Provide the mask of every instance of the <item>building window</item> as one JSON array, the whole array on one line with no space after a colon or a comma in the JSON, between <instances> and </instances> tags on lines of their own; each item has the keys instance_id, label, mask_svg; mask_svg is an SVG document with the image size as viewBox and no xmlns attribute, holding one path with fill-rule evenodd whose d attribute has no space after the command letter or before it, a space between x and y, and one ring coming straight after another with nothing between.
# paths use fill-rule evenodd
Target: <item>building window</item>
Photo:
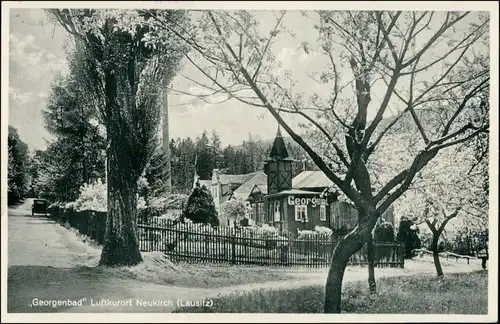
<instances>
[{"instance_id":1,"label":"building window","mask_svg":"<svg viewBox=\"0 0 500 324\"><path fill-rule=\"evenodd\" d=\"M262 223L263 222L265 222L265 208L264 203L259 203L259 219L258 221Z\"/></svg>"},{"instance_id":2,"label":"building window","mask_svg":"<svg viewBox=\"0 0 500 324\"><path fill-rule=\"evenodd\" d=\"M279 211L280 204L279 202L275 202L274 205L274 221L279 221L281 220L280 215L280 209Z\"/></svg>"},{"instance_id":3,"label":"building window","mask_svg":"<svg viewBox=\"0 0 500 324\"><path fill-rule=\"evenodd\" d=\"M326 206L324 205L320 205L320 221L325 221L327 220L326 213Z\"/></svg>"},{"instance_id":4,"label":"building window","mask_svg":"<svg viewBox=\"0 0 500 324\"><path fill-rule=\"evenodd\" d=\"M308 222L307 211L307 206L305 205L295 205L295 220L298 221L304 222Z\"/></svg>"}]
</instances>

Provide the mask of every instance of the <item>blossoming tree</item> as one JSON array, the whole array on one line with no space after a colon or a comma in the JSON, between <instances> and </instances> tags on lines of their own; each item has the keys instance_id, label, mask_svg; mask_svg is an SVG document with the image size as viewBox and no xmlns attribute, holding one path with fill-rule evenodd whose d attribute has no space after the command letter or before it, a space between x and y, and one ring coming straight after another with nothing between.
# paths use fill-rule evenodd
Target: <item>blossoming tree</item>
<instances>
[{"instance_id":1,"label":"blossoming tree","mask_svg":"<svg viewBox=\"0 0 500 324\"><path fill-rule=\"evenodd\" d=\"M467 142L489 131L488 114L472 114L467 111L483 111L488 104L486 92L489 86L489 65L474 59L472 53L488 53L488 35L489 17L483 13L453 12L394 12L342 11L297 12L197 11L191 14L196 27L186 30L167 23L159 13L146 10L152 17L144 23L157 26L159 40L165 32L184 41L192 49L183 56L200 77L185 76L195 87L206 91L194 95L203 100L213 95L226 94L224 100L234 100L270 113L292 139L304 149L318 167L357 208L359 215L358 226L337 243L333 253L326 285L325 312L340 313L341 286L348 259L368 241L380 215L406 192L417 176L442 149ZM386 136L403 116L409 115L418 134L403 145L413 147L415 153L406 155L401 167L385 171L383 185L373 186L375 176L371 158L387 140ZM286 38L286 42L297 41L305 56L314 55L321 64L309 65L314 72L284 67L275 48ZM301 135L288 116L300 116L305 127L319 130L323 147L316 147ZM304 37L315 31L318 37L315 41L300 39L296 21L303 15L302 21L313 21ZM391 112L394 117L390 122L384 122Z\"/></svg>"},{"instance_id":2,"label":"blossoming tree","mask_svg":"<svg viewBox=\"0 0 500 324\"><path fill-rule=\"evenodd\" d=\"M430 245L436 270L437 276L443 276L443 271L440 263L438 245L440 239L448 224L452 221L455 228L459 228L469 223L473 223L484 228L488 228L488 195L483 186L487 178L487 170L472 168L476 162L471 147L458 147L454 148L448 148L440 152L436 158L430 162L425 171L420 174L421 179L408 190L399 201L395 203L398 212L403 215L411 215L417 224L426 224L431 233ZM486 161L482 161L484 167Z\"/></svg>"},{"instance_id":3,"label":"blossoming tree","mask_svg":"<svg viewBox=\"0 0 500 324\"><path fill-rule=\"evenodd\" d=\"M223 216L236 226L237 226L240 221L247 215L249 211L249 207L247 206L246 202L241 199L235 198L227 201L221 204L220 209L221 216Z\"/></svg>"}]
</instances>

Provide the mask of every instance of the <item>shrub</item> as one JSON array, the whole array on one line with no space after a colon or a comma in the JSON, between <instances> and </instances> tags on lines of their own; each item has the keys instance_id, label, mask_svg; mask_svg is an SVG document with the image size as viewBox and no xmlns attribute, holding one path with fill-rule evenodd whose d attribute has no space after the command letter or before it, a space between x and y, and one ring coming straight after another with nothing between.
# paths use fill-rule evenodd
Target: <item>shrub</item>
<instances>
[{"instance_id":1,"label":"shrub","mask_svg":"<svg viewBox=\"0 0 500 324\"><path fill-rule=\"evenodd\" d=\"M185 208L183 211L183 217L191 220L195 223L205 223L210 224L213 226L217 226L219 222L218 221L217 212L214 204L213 199L209 191L204 187L198 187L193 189L193 190L187 201Z\"/></svg>"},{"instance_id":2,"label":"shrub","mask_svg":"<svg viewBox=\"0 0 500 324\"><path fill-rule=\"evenodd\" d=\"M300 240L313 240L318 236L317 232L310 230L299 230L298 233L298 237L296 237Z\"/></svg>"},{"instance_id":3,"label":"shrub","mask_svg":"<svg viewBox=\"0 0 500 324\"><path fill-rule=\"evenodd\" d=\"M413 250L421 247L421 243L420 239L418 235L419 231L417 227L412 220L406 217L401 217L400 223L396 239L399 243L400 242L404 243L405 247L405 258L411 258Z\"/></svg>"},{"instance_id":4,"label":"shrub","mask_svg":"<svg viewBox=\"0 0 500 324\"><path fill-rule=\"evenodd\" d=\"M148 203L147 209L148 215L152 217L156 217L168 214L169 210L182 210L184 207L188 199L188 196L183 194L169 194L164 196L156 197L150 197Z\"/></svg>"},{"instance_id":5,"label":"shrub","mask_svg":"<svg viewBox=\"0 0 500 324\"><path fill-rule=\"evenodd\" d=\"M98 179L95 183L87 184L85 183L80 189L80 194L76 201L70 202L65 204L65 209L73 209L77 211L91 210L99 212L107 212L107 185L100 180L102 179ZM140 212L146 208L146 204L143 197L138 197L137 202L137 208L139 212Z\"/></svg>"},{"instance_id":6,"label":"shrub","mask_svg":"<svg viewBox=\"0 0 500 324\"><path fill-rule=\"evenodd\" d=\"M225 216L227 219L231 219L235 221L236 223L238 222L245 217L248 213L249 208L246 204L246 202L240 199L231 199L221 204L220 209L221 214Z\"/></svg>"},{"instance_id":7,"label":"shrub","mask_svg":"<svg viewBox=\"0 0 500 324\"><path fill-rule=\"evenodd\" d=\"M315 232L317 232L319 236L324 237L329 237L331 236L333 232L330 228L323 226L316 226L315 228Z\"/></svg>"},{"instance_id":8,"label":"shrub","mask_svg":"<svg viewBox=\"0 0 500 324\"><path fill-rule=\"evenodd\" d=\"M394 232L394 228L392 224L389 222L382 219L377 223L377 224L373 232L373 237L374 241L379 242L394 242L395 240Z\"/></svg>"},{"instance_id":9,"label":"shrub","mask_svg":"<svg viewBox=\"0 0 500 324\"><path fill-rule=\"evenodd\" d=\"M269 225L265 224L261 226L245 227L240 229L240 233L241 237L251 239L253 240L248 240L248 244L251 244L255 246L266 246L266 244L270 244L269 241L273 244L275 243L280 246L284 244L288 239L280 234L278 229ZM267 239L268 243L265 243Z\"/></svg>"},{"instance_id":10,"label":"shrub","mask_svg":"<svg viewBox=\"0 0 500 324\"><path fill-rule=\"evenodd\" d=\"M99 178L96 183L90 184L84 184L80 189L80 194L76 201L66 204L66 208L73 208L77 211L87 210L102 211L104 212L107 211L107 188L105 182L104 184Z\"/></svg>"},{"instance_id":11,"label":"shrub","mask_svg":"<svg viewBox=\"0 0 500 324\"><path fill-rule=\"evenodd\" d=\"M333 232L330 228L322 226L316 226L314 230L315 231L309 230L299 230L298 233L298 237L296 237L300 240L323 240L331 238Z\"/></svg>"},{"instance_id":12,"label":"shrub","mask_svg":"<svg viewBox=\"0 0 500 324\"><path fill-rule=\"evenodd\" d=\"M488 229L478 228L471 228L465 227L458 230L452 238L452 247L451 245L452 252L463 255L475 255L479 251L488 247L488 240L489 236Z\"/></svg>"},{"instance_id":13,"label":"shrub","mask_svg":"<svg viewBox=\"0 0 500 324\"><path fill-rule=\"evenodd\" d=\"M431 247L432 237L433 236L431 231L427 228L426 228L421 231L419 229L418 235L420 242L420 246L425 249L430 250Z\"/></svg>"},{"instance_id":14,"label":"shrub","mask_svg":"<svg viewBox=\"0 0 500 324\"><path fill-rule=\"evenodd\" d=\"M217 228L212 227L210 224L202 223L194 223L186 218L184 222L180 221L176 223L174 227L171 228L176 230L174 231L168 231L163 235L167 235L167 239L177 237L184 241L214 241L218 238L213 236L218 234Z\"/></svg>"}]
</instances>

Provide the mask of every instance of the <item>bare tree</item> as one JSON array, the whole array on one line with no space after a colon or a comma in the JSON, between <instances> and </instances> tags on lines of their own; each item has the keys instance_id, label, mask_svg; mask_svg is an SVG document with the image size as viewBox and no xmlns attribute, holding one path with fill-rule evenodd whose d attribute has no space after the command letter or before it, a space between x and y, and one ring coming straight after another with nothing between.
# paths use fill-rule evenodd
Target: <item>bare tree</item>
<instances>
[{"instance_id":1,"label":"bare tree","mask_svg":"<svg viewBox=\"0 0 500 324\"><path fill-rule=\"evenodd\" d=\"M304 149L318 167L357 208L359 215L358 226L338 242L334 250L326 286L325 313L340 313L341 288L345 269L349 257L367 243L379 216L405 192L428 163L444 148L465 143L489 130L488 115L468 113L488 103L485 94L489 86L489 68L470 59L470 53L476 51L488 52L487 33L490 19L482 13L452 12L400 12L334 11L302 12L193 11L191 16L196 23L191 29L168 23L160 13L144 10L152 16L143 23L156 26L158 40L162 38L162 33L169 33L189 45L191 51L183 56L201 77L179 74L203 92L194 93L181 89L176 91L210 102L210 98L226 95L220 102L233 100L268 111L297 144ZM380 147L395 139L386 135L395 130L399 120L406 115L410 117L420 137L397 143L414 148L415 154L405 156L405 164L375 176L372 159ZM282 66L274 49L284 37L295 40L305 55L317 55L322 63L319 71L305 74L309 83L315 82L323 91L303 92L304 85L290 69ZM308 129L314 128L321 137L322 147L307 141L290 122L289 116L297 116L303 119ZM301 41L295 30L287 27L296 23L298 17L315 25L303 35L309 35L314 28L319 36L316 42ZM275 20L269 28L259 24L260 19ZM440 119L443 123L424 123L423 118ZM369 273L372 290L375 284L373 273ZM475 71L464 75L456 72L460 70ZM393 119L386 121L392 110ZM383 96L375 101L378 93Z\"/></svg>"}]
</instances>

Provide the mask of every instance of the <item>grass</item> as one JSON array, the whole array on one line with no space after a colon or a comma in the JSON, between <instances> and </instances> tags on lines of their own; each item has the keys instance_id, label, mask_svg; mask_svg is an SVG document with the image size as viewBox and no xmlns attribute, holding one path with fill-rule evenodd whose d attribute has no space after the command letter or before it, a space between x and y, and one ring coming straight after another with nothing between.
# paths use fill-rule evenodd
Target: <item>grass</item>
<instances>
[{"instance_id":1,"label":"grass","mask_svg":"<svg viewBox=\"0 0 500 324\"><path fill-rule=\"evenodd\" d=\"M63 224L63 227L69 231L75 234L77 240L87 244L92 247L95 248L100 248L100 246L98 242L90 237L79 232L78 229L71 227L69 223L67 222Z\"/></svg>"},{"instance_id":2,"label":"grass","mask_svg":"<svg viewBox=\"0 0 500 324\"><path fill-rule=\"evenodd\" d=\"M117 278L126 279L132 279L138 281L163 285L171 285L180 287L197 288L215 288L241 284L242 283L258 283L270 281L277 281L300 278L300 272L285 271L279 267L238 265L222 264L196 264L184 262L173 262L161 252L142 252L143 262L135 266L129 266L106 268L95 267L98 263L100 256L100 251L101 247L94 241L85 236L78 233L78 230L65 226L68 230L74 234L75 241L85 243L94 248L87 257L81 259L78 265L94 269L104 275L109 275ZM303 271L305 277L309 272Z\"/></svg>"},{"instance_id":3,"label":"grass","mask_svg":"<svg viewBox=\"0 0 500 324\"><path fill-rule=\"evenodd\" d=\"M160 252L149 252L143 254L144 261L137 266L129 267L108 268L104 271L111 273L113 276L121 278L129 278L140 281L165 285L170 285L182 287L199 288L211 288L222 287L244 283L256 283L270 281L277 281L291 279L297 279L297 273L285 273L283 269L257 266L245 266L231 265L175 263L172 262Z\"/></svg>"},{"instance_id":4,"label":"grass","mask_svg":"<svg viewBox=\"0 0 500 324\"><path fill-rule=\"evenodd\" d=\"M488 293L487 282L487 271L478 271L473 273L455 274L449 274L442 278L427 276L419 276L386 278L378 280L378 291L376 295L369 295L366 282L347 283L343 290L342 301L342 313L392 314L487 314ZM180 308L175 312L251 313L322 313L324 302L324 286L308 286L299 288L284 290L259 290L251 292L238 293L213 299L213 307L192 307Z\"/></svg>"}]
</instances>

